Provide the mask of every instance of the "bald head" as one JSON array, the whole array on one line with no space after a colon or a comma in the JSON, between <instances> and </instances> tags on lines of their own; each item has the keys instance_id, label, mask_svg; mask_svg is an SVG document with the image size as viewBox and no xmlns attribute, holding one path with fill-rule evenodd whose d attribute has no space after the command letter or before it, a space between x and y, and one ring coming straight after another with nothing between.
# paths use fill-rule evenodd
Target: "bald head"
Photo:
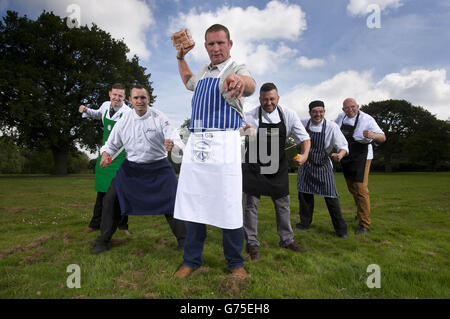
<instances>
[{"instance_id":1,"label":"bald head","mask_svg":"<svg viewBox=\"0 0 450 319\"><path fill-rule=\"evenodd\" d=\"M359 110L359 106L354 98L346 98L343 103L343 107L342 109L347 116L347 117L352 118L357 114Z\"/></svg>"},{"instance_id":2,"label":"bald head","mask_svg":"<svg viewBox=\"0 0 450 319\"><path fill-rule=\"evenodd\" d=\"M357 103L355 99L353 98L346 98L343 102L344 107L345 105L349 105L351 103L357 105Z\"/></svg>"}]
</instances>

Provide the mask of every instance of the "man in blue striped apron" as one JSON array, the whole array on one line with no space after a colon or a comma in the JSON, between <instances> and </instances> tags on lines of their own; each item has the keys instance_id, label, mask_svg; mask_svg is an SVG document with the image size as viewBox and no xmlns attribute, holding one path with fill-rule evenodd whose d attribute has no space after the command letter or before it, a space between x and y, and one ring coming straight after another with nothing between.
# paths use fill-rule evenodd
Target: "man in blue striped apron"
<instances>
[{"instance_id":1,"label":"man in blue striped apron","mask_svg":"<svg viewBox=\"0 0 450 319\"><path fill-rule=\"evenodd\" d=\"M270 196L275 207L277 230L280 239L279 246L297 252L305 252L305 249L296 244L290 220L290 207L288 162L285 150L286 139L290 136L294 138L296 144L300 144L303 150L296 161L299 166L307 161L310 145L310 138L296 113L289 108L278 105L279 99L277 87L272 83L264 83L260 89L260 105L245 113L245 124L247 129L253 127L257 133L253 143L257 142L254 148L247 140L246 144L245 161L242 165L243 173L244 208L244 230L247 243L247 250L252 260L259 260L259 242L257 238L258 208L261 195ZM266 163L263 152L266 148L270 160ZM269 173L267 168L273 165L273 172ZM273 148L271 144L278 145L278 149ZM256 153L252 160L251 152Z\"/></svg>"},{"instance_id":2,"label":"man in blue striped apron","mask_svg":"<svg viewBox=\"0 0 450 319\"><path fill-rule=\"evenodd\" d=\"M325 112L323 101L314 101L309 104L309 110L310 118L302 121L305 126L307 131L311 138L311 147L308 159L306 163L298 168L298 195L300 207L300 223L296 224L296 228L301 230L308 229L312 223L314 207L314 195L323 196L325 200L332 222L336 235L343 238L347 238L347 225L343 219L335 183L332 161L327 154L331 154L331 158L339 162L348 152L348 145L346 139L335 122L328 121L324 118ZM337 153L331 153L336 148Z\"/></svg>"},{"instance_id":3,"label":"man in blue striped apron","mask_svg":"<svg viewBox=\"0 0 450 319\"><path fill-rule=\"evenodd\" d=\"M216 24L207 29L205 36L205 46L211 62L202 68L198 74L193 75L183 57L191 48L177 51L178 66L181 78L187 89L194 91L190 124L191 133L184 152L179 178L174 217L186 221L186 239L184 248L183 265L175 272L174 277L185 278L203 264L202 252L206 235L206 225L212 225L222 229L224 254L228 264L228 268L233 274L243 278L249 276L243 266L244 259L242 253L244 238L243 229L242 200L241 143L239 131L242 124L243 110L242 96L249 96L254 92L255 83L245 65L238 65L231 59L230 51L233 44L227 28L222 25Z\"/></svg>"},{"instance_id":4,"label":"man in blue striped apron","mask_svg":"<svg viewBox=\"0 0 450 319\"><path fill-rule=\"evenodd\" d=\"M130 100L135 110L125 114L121 120L115 125L105 145L101 148L102 158L100 164L102 168L107 167L111 161L111 157L120 152L123 147L126 151L127 157L120 167L115 178L111 182L109 189L104 199L102 215L101 232L91 250L91 254L98 254L110 249L112 237L117 228L121 215L157 215L164 214L169 225L178 242L178 250L182 249L185 238L185 226L183 222L173 218L173 213L177 184L174 168L167 158L167 152L174 141L181 147L182 142L170 125L166 116L160 111L149 107L150 98L146 89L140 85L135 85L131 91Z\"/></svg>"}]
</instances>

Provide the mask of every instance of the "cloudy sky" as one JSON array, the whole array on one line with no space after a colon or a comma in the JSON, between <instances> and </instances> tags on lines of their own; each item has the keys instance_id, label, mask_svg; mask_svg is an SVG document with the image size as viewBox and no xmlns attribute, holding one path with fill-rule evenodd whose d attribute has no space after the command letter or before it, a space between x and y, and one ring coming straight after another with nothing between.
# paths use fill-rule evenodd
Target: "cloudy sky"
<instances>
[{"instance_id":1,"label":"cloudy sky","mask_svg":"<svg viewBox=\"0 0 450 319\"><path fill-rule=\"evenodd\" d=\"M34 19L45 9L64 17L74 12L71 5L76 4L80 10L81 23L89 25L93 22L116 38L123 39L132 52L140 57L141 63L151 74L156 100L154 106L165 112L177 128L190 114L190 100L193 94L185 89L179 77L174 48L170 39L171 33L186 27L192 31L196 46L186 59L194 73L208 61L203 38L205 29L213 23L222 23L229 28L234 45L231 52L233 60L247 64L259 87L266 82L274 82L279 88L280 104L295 109L301 117L307 116L307 106L311 100L320 99L326 103L327 118L334 119L341 110L342 101L347 97L354 97L360 105L384 99L406 99L414 105L424 107L441 119L450 119L450 1L434 0L256 0L207 1L189 0L0 0L0 11L3 16L6 10L13 10ZM246 109L259 105L257 93L246 100Z\"/></svg>"}]
</instances>

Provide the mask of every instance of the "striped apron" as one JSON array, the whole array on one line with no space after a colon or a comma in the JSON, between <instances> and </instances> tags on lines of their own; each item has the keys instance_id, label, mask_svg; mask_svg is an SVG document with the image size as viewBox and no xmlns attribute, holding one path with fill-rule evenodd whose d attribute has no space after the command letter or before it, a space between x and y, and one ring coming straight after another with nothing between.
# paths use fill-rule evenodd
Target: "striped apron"
<instances>
[{"instance_id":1,"label":"striped apron","mask_svg":"<svg viewBox=\"0 0 450 319\"><path fill-rule=\"evenodd\" d=\"M338 194L336 188L332 163L329 158L325 148L325 140L326 120L324 119L321 132L312 132L309 128L311 121L309 120L306 127L306 131L309 133L311 140L311 146L307 162L298 168L298 176L297 187L299 192L312 194L327 197L337 198Z\"/></svg>"},{"instance_id":2,"label":"striped apron","mask_svg":"<svg viewBox=\"0 0 450 319\"><path fill-rule=\"evenodd\" d=\"M228 104L220 92L219 87L220 77L232 62L229 61L217 78L204 78L205 74L197 84L192 101L191 133L185 148L178 183L174 213L174 218L192 222L211 225L225 229L236 229L243 226L241 153L241 139L238 130L241 126L242 120L238 113Z\"/></svg>"}]
</instances>

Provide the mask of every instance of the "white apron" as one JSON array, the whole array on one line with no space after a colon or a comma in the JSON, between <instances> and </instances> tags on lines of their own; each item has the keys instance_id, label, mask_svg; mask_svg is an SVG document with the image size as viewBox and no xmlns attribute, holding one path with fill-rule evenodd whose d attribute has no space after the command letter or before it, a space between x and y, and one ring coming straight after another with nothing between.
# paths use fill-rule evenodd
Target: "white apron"
<instances>
[{"instance_id":1,"label":"white apron","mask_svg":"<svg viewBox=\"0 0 450 319\"><path fill-rule=\"evenodd\" d=\"M241 142L239 130L223 130L218 126L209 131L192 132L185 148L180 172L175 203L174 218L187 221L211 225L225 229L235 229L243 227L242 193ZM223 110L223 105L227 103L221 94L216 94L219 90L219 80L220 76L230 64L228 64L221 72L217 78L201 79L197 85L193 100L193 114L203 114L202 109L216 105L221 107L215 109ZM220 125L230 120L221 116L218 110L215 115L211 111L211 118L221 119L218 121L211 121L212 124L220 121ZM219 96L219 99L208 98L211 96ZM196 119L192 115L191 122ZM210 102L205 104L205 100Z\"/></svg>"},{"instance_id":2,"label":"white apron","mask_svg":"<svg viewBox=\"0 0 450 319\"><path fill-rule=\"evenodd\" d=\"M241 139L238 131L215 131L213 132L191 133L185 149L179 177L174 214L176 219L211 225L226 229L235 229L243 226L242 195Z\"/></svg>"}]
</instances>

